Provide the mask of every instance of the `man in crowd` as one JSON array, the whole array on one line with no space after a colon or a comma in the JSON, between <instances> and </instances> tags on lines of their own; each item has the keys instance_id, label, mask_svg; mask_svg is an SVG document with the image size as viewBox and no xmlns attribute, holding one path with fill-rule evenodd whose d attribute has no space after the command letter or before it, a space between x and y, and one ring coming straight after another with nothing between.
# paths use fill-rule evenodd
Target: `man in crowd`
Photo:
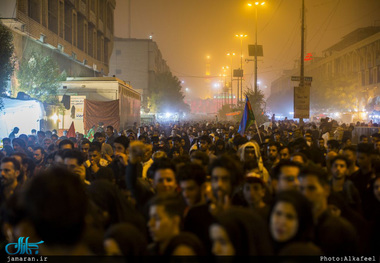
<instances>
[{"instance_id":1,"label":"man in crowd","mask_svg":"<svg viewBox=\"0 0 380 263\"><path fill-rule=\"evenodd\" d=\"M45 151L42 146L38 146L34 148L34 150L33 155L36 166L35 165L34 175L38 174L43 171L46 167L45 160L46 155Z\"/></svg>"}]
</instances>

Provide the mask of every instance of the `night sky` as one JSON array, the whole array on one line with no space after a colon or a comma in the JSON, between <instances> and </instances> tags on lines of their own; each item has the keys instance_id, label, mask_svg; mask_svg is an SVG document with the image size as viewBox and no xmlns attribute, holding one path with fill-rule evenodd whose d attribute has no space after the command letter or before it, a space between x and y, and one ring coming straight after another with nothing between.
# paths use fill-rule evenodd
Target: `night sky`
<instances>
[{"instance_id":1,"label":"night sky","mask_svg":"<svg viewBox=\"0 0 380 263\"><path fill-rule=\"evenodd\" d=\"M234 36L238 34L248 34L247 38L243 40L243 57L247 58L248 49L246 45L255 43L255 7L248 7L248 0L118 0L115 12L115 36L120 37L129 37L129 32L132 38L148 38L151 34L158 45L173 74L184 81L183 88L188 88L187 97L209 97L216 92L212 85L222 79L218 76L223 73L222 66L230 66L232 60L226 55L229 51L237 53L233 60L233 68L238 68L240 64L240 40ZM258 44L264 47L264 57L259 59L258 66L258 80L260 84L259 88L269 95L271 82L281 75L282 71L286 69L292 69L296 60L300 59L301 0L268 0L264 6L258 6ZM364 27L374 25L380 25L380 0L305 0L306 34L305 53L312 53L313 57L322 56L322 51L339 41L344 36L359 27ZM254 62L247 63L243 62L245 73L245 86L249 86L254 83ZM210 84L205 82L206 58L210 56L212 78ZM128 29L128 1L131 1L131 33Z\"/></svg>"}]
</instances>

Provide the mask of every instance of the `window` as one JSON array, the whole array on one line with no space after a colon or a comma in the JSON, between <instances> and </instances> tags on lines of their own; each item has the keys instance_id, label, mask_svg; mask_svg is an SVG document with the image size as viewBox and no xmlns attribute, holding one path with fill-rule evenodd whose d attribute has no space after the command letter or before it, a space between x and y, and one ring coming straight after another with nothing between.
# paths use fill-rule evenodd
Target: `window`
<instances>
[{"instance_id":1,"label":"window","mask_svg":"<svg viewBox=\"0 0 380 263\"><path fill-rule=\"evenodd\" d=\"M94 27L90 24L88 24L88 43L87 54L89 54L92 58L93 54L93 44L94 46L93 37L93 33Z\"/></svg>"},{"instance_id":2,"label":"window","mask_svg":"<svg viewBox=\"0 0 380 263\"><path fill-rule=\"evenodd\" d=\"M104 50L103 61L106 65L107 64L109 63L108 56L109 56L108 54L108 50L109 42L111 42L106 39L104 39Z\"/></svg>"},{"instance_id":3,"label":"window","mask_svg":"<svg viewBox=\"0 0 380 263\"><path fill-rule=\"evenodd\" d=\"M113 35L114 31L114 21L112 9L109 4L108 6L107 4L107 27Z\"/></svg>"},{"instance_id":4,"label":"window","mask_svg":"<svg viewBox=\"0 0 380 263\"><path fill-rule=\"evenodd\" d=\"M28 3L28 13L29 17L38 22L39 23L40 23L40 19L41 5L41 1L39 0L29 0Z\"/></svg>"},{"instance_id":5,"label":"window","mask_svg":"<svg viewBox=\"0 0 380 263\"><path fill-rule=\"evenodd\" d=\"M61 0L59 3L59 36L62 38L64 38L64 4Z\"/></svg>"},{"instance_id":6,"label":"window","mask_svg":"<svg viewBox=\"0 0 380 263\"><path fill-rule=\"evenodd\" d=\"M96 5L96 0L90 0L90 5L91 3L90 10L95 13L96 7L95 9Z\"/></svg>"},{"instance_id":7,"label":"window","mask_svg":"<svg viewBox=\"0 0 380 263\"><path fill-rule=\"evenodd\" d=\"M102 54L103 56L102 51L103 45L102 34L99 33L97 37L97 47L96 58L100 61L102 61Z\"/></svg>"},{"instance_id":8,"label":"window","mask_svg":"<svg viewBox=\"0 0 380 263\"><path fill-rule=\"evenodd\" d=\"M58 4L57 0L48 0L48 29L56 34L58 34Z\"/></svg>"},{"instance_id":9,"label":"window","mask_svg":"<svg viewBox=\"0 0 380 263\"><path fill-rule=\"evenodd\" d=\"M64 14L65 18L64 20L64 24L65 40L70 43L72 43L72 20L73 22L72 15L72 9L70 5L65 2L65 9Z\"/></svg>"},{"instance_id":10,"label":"window","mask_svg":"<svg viewBox=\"0 0 380 263\"><path fill-rule=\"evenodd\" d=\"M72 26L73 40L72 42L74 46L77 46L77 16L74 12L72 15Z\"/></svg>"},{"instance_id":11,"label":"window","mask_svg":"<svg viewBox=\"0 0 380 263\"><path fill-rule=\"evenodd\" d=\"M77 46L80 50L84 51L84 39L86 35L85 33L84 18L82 15L78 14L77 18L78 28L78 33Z\"/></svg>"}]
</instances>

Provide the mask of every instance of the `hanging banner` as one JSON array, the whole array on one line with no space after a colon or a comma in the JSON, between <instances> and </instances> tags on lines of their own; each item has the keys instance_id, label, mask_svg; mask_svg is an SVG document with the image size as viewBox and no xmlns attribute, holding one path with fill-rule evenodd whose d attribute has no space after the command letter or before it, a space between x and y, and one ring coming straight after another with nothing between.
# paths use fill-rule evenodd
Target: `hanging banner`
<instances>
[{"instance_id":1,"label":"hanging banner","mask_svg":"<svg viewBox=\"0 0 380 263\"><path fill-rule=\"evenodd\" d=\"M70 98L70 102L71 118L77 120L83 120L84 105L84 101L86 98L86 96L71 96Z\"/></svg>"},{"instance_id":2,"label":"hanging banner","mask_svg":"<svg viewBox=\"0 0 380 263\"><path fill-rule=\"evenodd\" d=\"M304 87L294 87L294 118L301 118L308 119L310 116L310 86L306 86Z\"/></svg>"}]
</instances>

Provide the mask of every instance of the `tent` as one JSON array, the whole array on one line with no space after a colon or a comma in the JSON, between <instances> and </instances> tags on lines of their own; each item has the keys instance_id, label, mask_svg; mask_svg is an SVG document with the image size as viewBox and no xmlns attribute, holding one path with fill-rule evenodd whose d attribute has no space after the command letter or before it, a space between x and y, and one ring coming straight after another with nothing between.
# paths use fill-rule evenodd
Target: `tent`
<instances>
[{"instance_id":1,"label":"tent","mask_svg":"<svg viewBox=\"0 0 380 263\"><path fill-rule=\"evenodd\" d=\"M14 127L18 127L20 130L18 135L25 133L26 134L30 134L32 129L40 130L40 123L41 119L44 119L46 115L44 107L42 103L36 100L23 100L8 98L2 98L3 102L3 108L0 112L0 138L8 137Z\"/></svg>"}]
</instances>

